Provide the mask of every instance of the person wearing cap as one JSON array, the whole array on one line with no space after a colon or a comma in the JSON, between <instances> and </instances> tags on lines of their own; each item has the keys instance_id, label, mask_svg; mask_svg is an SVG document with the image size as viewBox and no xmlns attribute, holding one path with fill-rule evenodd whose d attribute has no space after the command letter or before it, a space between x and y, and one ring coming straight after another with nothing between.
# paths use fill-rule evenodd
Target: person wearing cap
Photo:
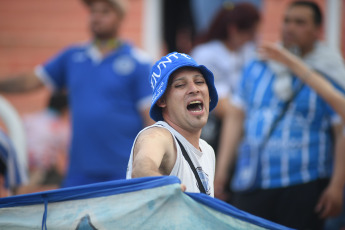
<instances>
[{"instance_id":1,"label":"person wearing cap","mask_svg":"<svg viewBox=\"0 0 345 230\"><path fill-rule=\"evenodd\" d=\"M37 68L33 73L22 76L12 77L0 82L0 92L20 92L32 90L45 85L54 90L67 90L69 98L72 124L72 133L68 167L63 186L66 187L119 179L124 179L126 175L126 170L132 143L137 133L146 125L153 123L149 116L149 112L151 97L151 90L147 79L152 65L151 60L144 52L118 37L118 30L126 13L126 1L116 0L83 0L89 11L89 26L92 37L90 42L70 46L52 59Z\"/></svg>"},{"instance_id":2,"label":"person wearing cap","mask_svg":"<svg viewBox=\"0 0 345 230\"><path fill-rule=\"evenodd\" d=\"M174 52L163 57L155 63L151 71L150 78L151 86L153 89L153 94L150 112L151 118L157 122L155 124L142 130L138 135L133 145L127 172L127 178L169 175L177 176L186 187L186 192L202 192L214 197L214 191L213 186L215 167L215 157L213 148L200 138L202 128L206 124L209 114L216 106L218 101L218 97L216 89L214 85L214 78L212 72L202 65L198 65L191 57L185 54Z\"/></svg>"}]
</instances>

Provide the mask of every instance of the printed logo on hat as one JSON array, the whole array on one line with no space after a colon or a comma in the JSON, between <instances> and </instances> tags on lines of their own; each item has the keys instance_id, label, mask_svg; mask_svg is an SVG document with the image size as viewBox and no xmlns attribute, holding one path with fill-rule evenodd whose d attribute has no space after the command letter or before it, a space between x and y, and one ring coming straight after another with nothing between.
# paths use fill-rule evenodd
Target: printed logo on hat
<instances>
[{"instance_id":1,"label":"printed logo on hat","mask_svg":"<svg viewBox=\"0 0 345 230\"><path fill-rule=\"evenodd\" d=\"M151 79L151 85L152 89L154 89L157 83L158 82L159 82L162 75L162 70L166 68L170 64L174 61L179 59L179 55L189 59L191 59L191 57L186 54L174 52L169 55L168 55L163 58L162 58L160 62L156 64L155 68L152 72Z\"/></svg>"},{"instance_id":2,"label":"printed logo on hat","mask_svg":"<svg viewBox=\"0 0 345 230\"><path fill-rule=\"evenodd\" d=\"M202 65L198 65L193 58L188 55L183 53L174 52L168 54L164 56L158 61L155 64L152 68L150 76L149 76L152 89L153 89L153 93L150 111L150 115L152 119L156 121L163 120L162 114L162 110L155 104L159 99L165 92L168 86L169 78L173 72L180 68L185 67L193 67L199 69L204 77L209 88L210 97L211 101L210 106L210 112L214 109L217 104L218 100L217 92L214 83L214 78L212 72Z\"/></svg>"}]
</instances>

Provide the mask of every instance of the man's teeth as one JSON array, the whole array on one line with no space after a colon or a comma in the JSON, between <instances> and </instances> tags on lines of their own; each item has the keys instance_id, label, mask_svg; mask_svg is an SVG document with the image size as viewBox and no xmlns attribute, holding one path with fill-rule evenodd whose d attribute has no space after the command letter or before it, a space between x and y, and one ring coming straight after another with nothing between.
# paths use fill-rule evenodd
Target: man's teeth
<instances>
[{"instance_id":1,"label":"man's teeth","mask_svg":"<svg viewBox=\"0 0 345 230\"><path fill-rule=\"evenodd\" d=\"M193 112L201 112L203 109L203 105L201 101L199 100L194 100L196 101L191 101L188 106L189 107L191 108L189 110Z\"/></svg>"},{"instance_id":2,"label":"man's teeth","mask_svg":"<svg viewBox=\"0 0 345 230\"><path fill-rule=\"evenodd\" d=\"M201 101L194 101L190 102L190 106L192 104L201 103Z\"/></svg>"}]
</instances>

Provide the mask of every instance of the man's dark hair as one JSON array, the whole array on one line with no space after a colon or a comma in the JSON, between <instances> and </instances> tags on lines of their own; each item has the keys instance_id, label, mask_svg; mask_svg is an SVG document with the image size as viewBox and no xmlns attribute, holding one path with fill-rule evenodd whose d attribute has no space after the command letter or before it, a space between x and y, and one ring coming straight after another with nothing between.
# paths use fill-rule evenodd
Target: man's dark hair
<instances>
[{"instance_id":1,"label":"man's dark hair","mask_svg":"<svg viewBox=\"0 0 345 230\"><path fill-rule=\"evenodd\" d=\"M48 108L51 109L60 114L65 110L68 109L68 97L66 92L57 92L52 95L51 96L48 103Z\"/></svg>"},{"instance_id":2,"label":"man's dark hair","mask_svg":"<svg viewBox=\"0 0 345 230\"><path fill-rule=\"evenodd\" d=\"M294 1L296 2L291 3L289 7L289 8L299 6L309 7L313 12L313 16L315 25L320 26L322 25L323 18L321 10L319 6L319 5L314 2L310 1Z\"/></svg>"},{"instance_id":3,"label":"man's dark hair","mask_svg":"<svg viewBox=\"0 0 345 230\"><path fill-rule=\"evenodd\" d=\"M196 43L202 43L217 39L218 40L222 40L227 39L228 35L228 25L234 25L238 30L245 31L252 31L259 22L261 17L258 9L253 5L249 3L238 3L234 5L230 3L225 3L224 5L218 12L215 16L206 34L202 35Z\"/></svg>"}]
</instances>

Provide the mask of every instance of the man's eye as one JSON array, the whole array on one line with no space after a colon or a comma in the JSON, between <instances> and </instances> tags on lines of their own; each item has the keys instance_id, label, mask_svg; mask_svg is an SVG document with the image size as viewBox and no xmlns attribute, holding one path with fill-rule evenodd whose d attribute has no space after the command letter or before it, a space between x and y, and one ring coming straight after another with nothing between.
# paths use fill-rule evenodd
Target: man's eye
<instances>
[{"instance_id":1,"label":"man's eye","mask_svg":"<svg viewBox=\"0 0 345 230\"><path fill-rule=\"evenodd\" d=\"M302 25L306 24L304 20L300 19L296 19L295 22L297 25Z\"/></svg>"},{"instance_id":2,"label":"man's eye","mask_svg":"<svg viewBox=\"0 0 345 230\"><path fill-rule=\"evenodd\" d=\"M196 84L200 85L205 83L205 81L197 81Z\"/></svg>"},{"instance_id":3,"label":"man's eye","mask_svg":"<svg viewBox=\"0 0 345 230\"><path fill-rule=\"evenodd\" d=\"M178 84L174 86L176 87L174 88L179 88L185 85L183 84Z\"/></svg>"}]
</instances>

